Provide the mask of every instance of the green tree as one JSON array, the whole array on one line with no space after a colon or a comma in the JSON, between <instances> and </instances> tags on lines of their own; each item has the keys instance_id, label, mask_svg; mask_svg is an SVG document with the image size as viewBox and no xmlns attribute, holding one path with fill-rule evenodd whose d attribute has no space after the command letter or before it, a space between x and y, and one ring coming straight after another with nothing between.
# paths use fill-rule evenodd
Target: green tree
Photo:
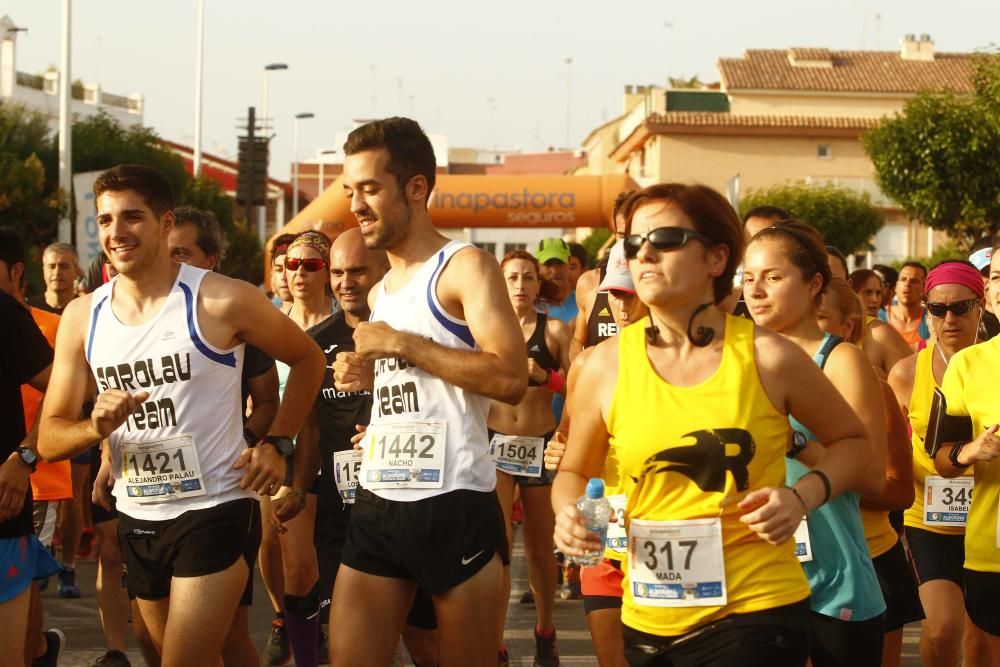
<instances>
[{"instance_id":1,"label":"green tree","mask_svg":"<svg viewBox=\"0 0 1000 667\"><path fill-rule=\"evenodd\" d=\"M811 224L819 230L827 244L835 246L847 255L867 249L871 239L884 224L884 217L881 211L872 205L868 194L860 194L831 185L787 184L763 189L752 190L740 200L741 217L752 208L762 205L778 206L795 218Z\"/></svg>"},{"instance_id":2,"label":"green tree","mask_svg":"<svg viewBox=\"0 0 1000 667\"><path fill-rule=\"evenodd\" d=\"M46 162L54 160L54 147L48 132L48 121L44 114L31 110L21 103L1 103L0 108L0 225L14 228L20 234L31 257L38 256L38 246L51 240L57 233L58 221L64 210L65 200L58 191L54 174L50 176L46 167ZM30 292L38 291L41 281L40 267L36 261L28 261L27 273Z\"/></svg>"},{"instance_id":3,"label":"green tree","mask_svg":"<svg viewBox=\"0 0 1000 667\"><path fill-rule=\"evenodd\" d=\"M125 127L115 118L102 111L96 115L75 120L73 124L73 173L105 170L120 164L140 164L155 168L162 172L177 196L186 191L190 177L186 171L182 158L161 144L154 129L136 125Z\"/></svg>"},{"instance_id":4,"label":"green tree","mask_svg":"<svg viewBox=\"0 0 1000 667\"><path fill-rule=\"evenodd\" d=\"M263 279L263 252L254 227L245 220L240 220L233 223L227 234L229 242L221 268L221 272L231 277L241 279L256 285L260 284Z\"/></svg>"},{"instance_id":5,"label":"green tree","mask_svg":"<svg viewBox=\"0 0 1000 667\"><path fill-rule=\"evenodd\" d=\"M589 263L591 267L596 265L600 250L606 241L611 237L612 233L608 228L601 227L595 229L585 238L580 242L587 251L589 259Z\"/></svg>"},{"instance_id":6,"label":"green tree","mask_svg":"<svg viewBox=\"0 0 1000 667\"><path fill-rule=\"evenodd\" d=\"M995 168L997 156L1000 152L1000 55L983 53L974 58L972 79L974 94L962 96L947 92L924 92L908 102L901 113L887 119L877 128L866 133L862 138L864 148L875 166L877 180L882 190L897 203L908 216L918 219L933 228L947 231L958 239L967 242L985 234L995 233L1000 225L1000 171Z\"/></svg>"}]
</instances>

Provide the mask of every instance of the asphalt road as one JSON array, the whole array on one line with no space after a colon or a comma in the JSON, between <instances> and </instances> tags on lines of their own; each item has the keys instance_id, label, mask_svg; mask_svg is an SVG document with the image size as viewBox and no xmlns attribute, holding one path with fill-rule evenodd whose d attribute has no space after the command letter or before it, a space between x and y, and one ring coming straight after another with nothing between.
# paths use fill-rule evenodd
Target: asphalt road
<instances>
[{"instance_id":1,"label":"asphalt road","mask_svg":"<svg viewBox=\"0 0 1000 667\"><path fill-rule=\"evenodd\" d=\"M81 560L77 565L79 582L84 597L74 600L61 600L57 594L57 580L53 578L50 587L42 594L46 628L59 627L67 635L67 643L58 664L65 667L89 667L104 653L103 638L95 604L94 589L96 566L93 560ZM531 665L534 648L533 632L534 622L534 607L518 603L521 594L528 587L525 560L518 530L515 540L512 579L512 598L510 603L505 638L513 666ZM569 667L596 664L580 601L558 599L555 608L555 619L558 635L561 664ZM255 589L254 604L250 612L251 635L258 648L262 647L269 633L272 614L258 574ZM904 631L903 664L907 667L920 665L918 650L919 625L912 625ZM132 664L138 667L145 664L131 641L129 653Z\"/></svg>"}]
</instances>

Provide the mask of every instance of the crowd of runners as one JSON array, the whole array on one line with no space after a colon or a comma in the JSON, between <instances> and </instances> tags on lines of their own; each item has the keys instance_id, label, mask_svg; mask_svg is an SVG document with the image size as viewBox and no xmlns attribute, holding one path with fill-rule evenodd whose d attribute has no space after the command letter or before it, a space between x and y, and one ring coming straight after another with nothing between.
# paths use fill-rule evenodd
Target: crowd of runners
<instances>
[{"instance_id":1,"label":"crowd of runners","mask_svg":"<svg viewBox=\"0 0 1000 667\"><path fill-rule=\"evenodd\" d=\"M346 138L343 184L358 226L331 239L314 230L272 240L267 290L218 274L226 241L212 213L178 206L164 177L152 168L123 164L100 175L93 188L103 256L81 271L72 245L53 243L42 254L45 294L25 298L25 249L14 231L0 227L0 665L56 665L65 636L44 626L39 591L54 576L60 597L80 597L74 560L96 543L97 605L108 651L97 665L127 666L126 639L131 633L148 666L317 664L386 667L402 644L417 667L509 664L504 638L514 521L521 521L535 618L535 666L560 664L553 608L560 580L581 601L599 665L893 666L900 664L903 625L921 620L920 658L928 666L1000 665L1000 436L1000 404L993 383L1000 374L1000 263L993 238L978 242L967 260L853 270L814 228L775 207L756 207L741 220L723 195L703 185L660 184L621 194L613 201L615 234L595 269L583 247L555 237L497 259L436 231L426 206L437 171L431 143L412 119L392 118L364 124ZM587 530L576 504L590 478L602 478L615 515L605 540ZM248 611L256 592L274 607L273 627L260 654L251 640ZM581 569L571 562L597 551L604 560ZM255 566L267 590L253 591Z\"/></svg>"}]
</instances>

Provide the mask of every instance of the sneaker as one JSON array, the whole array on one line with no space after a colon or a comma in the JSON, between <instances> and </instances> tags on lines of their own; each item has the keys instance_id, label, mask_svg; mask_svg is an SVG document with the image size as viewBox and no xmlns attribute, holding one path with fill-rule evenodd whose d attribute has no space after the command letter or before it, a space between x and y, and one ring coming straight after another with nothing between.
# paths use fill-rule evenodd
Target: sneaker
<instances>
[{"instance_id":1,"label":"sneaker","mask_svg":"<svg viewBox=\"0 0 1000 667\"><path fill-rule=\"evenodd\" d=\"M498 667L509 667L510 663L510 659L509 654L507 648L504 646L499 649L498 654Z\"/></svg>"},{"instance_id":2,"label":"sneaker","mask_svg":"<svg viewBox=\"0 0 1000 667\"><path fill-rule=\"evenodd\" d=\"M329 651L329 639L327 626L321 624L319 628L318 662L318 664L323 665L330 664Z\"/></svg>"},{"instance_id":3,"label":"sneaker","mask_svg":"<svg viewBox=\"0 0 1000 667\"><path fill-rule=\"evenodd\" d=\"M60 581L58 594L60 598L81 598L81 592L76 580L76 573L74 568L64 566L58 576Z\"/></svg>"},{"instance_id":4,"label":"sneaker","mask_svg":"<svg viewBox=\"0 0 1000 667\"><path fill-rule=\"evenodd\" d=\"M556 633L554 628L549 637L542 635L536 630L535 633L535 644L536 646L533 667L558 667L560 663L556 642Z\"/></svg>"},{"instance_id":5,"label":"sneaker","mask_svg":"<svg viewBox=\"0 0 1000 667\"><path fill-rule=\"evenodd\" d=\"M58 629L50 629L43 632L43 635L46 642L46 652L41 656L33 660L32 667L57 667L60 653L65 644L66 639L64 633Z\"/></svg>"},{"instance_id":6,"label":"sneaker","mask_svg":"<svg viewBox=\"0 0 1000 667\"><path fill-rule=\"evenodd\" d=\"M265 665L274 666L284 665L288 664L291 658L291 653L287 636L287 632L283 624L283 619L275 619L272 623L272 630L265 644L261 657Z\"/></svg>"},{"instance_id":7,"label":"sneaker","mask_svg":"<svg viewBox=\"0 0 1000 667\"><path fill-rule=\"evenodd\" d=\"M131 663L124 652L114 649L109 649L106 653L97 660L92 667L131 667Z\"/></svg>"},{"instance_id":8,"label":"sneaker","mask_svg":"<svg viewBox=\"0 0 1000 667\"><path fill-rule=\"evenodd\" d=\"M519 603L525 605L531 605L535 603L533 593L530 589L522 594Z\"/></svg>"}]
</instances>

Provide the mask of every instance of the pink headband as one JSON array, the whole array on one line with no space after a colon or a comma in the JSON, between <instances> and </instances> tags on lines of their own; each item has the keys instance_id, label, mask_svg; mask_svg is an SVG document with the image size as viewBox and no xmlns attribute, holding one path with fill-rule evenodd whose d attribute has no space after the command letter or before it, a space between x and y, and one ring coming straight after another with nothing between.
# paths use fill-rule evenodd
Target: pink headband
<instances>
[{"instance_id":1,"label":"pink headband","mask_svg":"<svg viewBox=\"0 0 1000 667\"><path fill-rule=\"evenodd\" d=\"M974 292L976 296L981 298L986 294L981 274L970 265L957 262L949 262L940 265L931 270L927 277L925 285L925 294L929 294L934 287L944 284L955 284L965 286Z\"/></svg>"}]
</instances>

